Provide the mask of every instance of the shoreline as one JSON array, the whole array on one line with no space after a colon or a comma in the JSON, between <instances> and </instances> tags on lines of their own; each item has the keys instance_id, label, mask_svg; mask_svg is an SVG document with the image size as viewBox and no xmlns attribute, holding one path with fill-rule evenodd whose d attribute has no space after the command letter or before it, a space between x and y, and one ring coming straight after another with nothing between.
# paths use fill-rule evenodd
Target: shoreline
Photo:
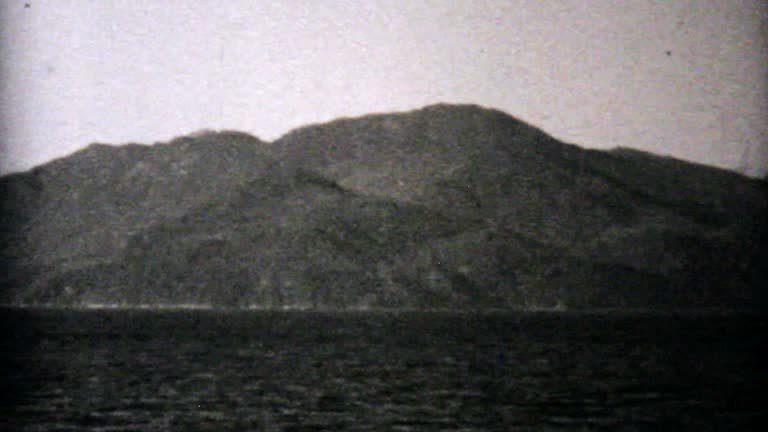
<instances>
[{"instance_id":1,"label":"shoreline","mask_svg":"<svg viewBox=\"0 0 768 432\"><path fill-rule=\"evenodd\" d=\"M13 310L28 310L77 311L81 312L96 311L184 312L243 313L285 313L352 314L406 314L410 313L472 315L513 314L589 315L613 315L617 314L632 315L706 315L761 315L767 311L760 308L697 308L690 307L658 308L645 307L633 308L568 308L564 309L555 307L505 308L461 309L428 308L318 308L290 306L282 307L264 307L260 306L238 307L223 307L204 304L166 304L152 305L148 304L130 305L106 304L71 305L31 304L0 304L0 309Z\"/></svg>"}]
</instances>

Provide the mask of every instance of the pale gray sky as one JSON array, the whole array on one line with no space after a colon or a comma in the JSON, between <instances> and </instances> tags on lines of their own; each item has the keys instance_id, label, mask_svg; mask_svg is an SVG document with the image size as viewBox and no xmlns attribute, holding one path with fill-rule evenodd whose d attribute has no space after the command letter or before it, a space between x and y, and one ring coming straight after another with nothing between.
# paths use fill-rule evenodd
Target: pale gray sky
<instances>
[{"instance_id":1,"label":"pale gray sky","mask_svg":"<svg viewBox=\"0 0 768 432\"><path fill-rule=\"evenodd\" d=\"M437 102L472 103L501 109L567 141L593 148L627 146L762 175L768 166L768 3L763 0L682 0L338 1L6 0L0 4L1 59L0 102L0 173L22 170L72 152L92 142L119 144L129 142L153 143L205 128L242 130L271 141L296 126L366 113L410 109Z\"/></svg>"}]
</instances>

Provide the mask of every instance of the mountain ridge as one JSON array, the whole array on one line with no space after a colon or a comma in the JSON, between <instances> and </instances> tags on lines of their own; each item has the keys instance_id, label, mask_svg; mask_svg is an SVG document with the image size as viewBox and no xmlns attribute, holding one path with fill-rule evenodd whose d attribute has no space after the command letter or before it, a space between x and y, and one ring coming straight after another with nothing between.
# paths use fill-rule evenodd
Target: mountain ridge
<instances>
[{"instance_id":1,"label":"mountain ridge","mask_svg":"<svg viewBox=\"0 0 768 432\"><path fill-rule=\"evenodd\" d=\"M203 131L156 145L92 146L28 172L1 177L4 267L11 269L2 281L2 300L12 304L211 304L230 307L373 308L535 308L563 304L569 307L756 307L765 301L759 284L766 280L760 264L765 254L765 229L761 221L768 209L766 183L721 170L633 150L592 151L558 141L541 130L499 111L472 105L437 104L413 111L341 119L298 128L269 143L238 131Z\"/></svg>"}]
</instances>

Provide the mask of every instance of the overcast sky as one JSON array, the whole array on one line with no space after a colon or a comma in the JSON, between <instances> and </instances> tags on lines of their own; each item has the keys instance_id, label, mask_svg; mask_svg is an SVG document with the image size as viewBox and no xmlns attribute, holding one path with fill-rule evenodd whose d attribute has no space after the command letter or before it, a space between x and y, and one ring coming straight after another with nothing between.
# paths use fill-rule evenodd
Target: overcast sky
<instances>
[{"instance_id":1,"label":"overcast sky","mask_svg":"<svg viewBox=\"0 0 768 432\"><path fill-rule=\"evenodd\" d=\"M374 112L407 110L438 102L473 103L501 109L566 141L593 148L626 146L763 175L768 167L768 3L763 0L689 0L330 1L307 1L7 0L0 2L0 120L0 173L22 170L72 152L92 142L119 144L129 142L153 143L206 128L244 130L269 141L300 125Z\"/></svg>"}]
</instances>

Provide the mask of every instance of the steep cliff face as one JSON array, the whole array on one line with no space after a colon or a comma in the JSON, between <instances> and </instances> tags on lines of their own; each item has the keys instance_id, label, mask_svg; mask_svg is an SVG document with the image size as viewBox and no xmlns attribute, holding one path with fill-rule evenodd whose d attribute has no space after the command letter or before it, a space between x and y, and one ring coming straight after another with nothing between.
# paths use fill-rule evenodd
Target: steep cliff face
<instances>
[{"instance_id":1,"label":"steep cliff face","mask_svg":"<svg viewBox=\"0 0 768 432\"><path fill-rule=\"evenodd\" d=\"M412 112L374 115L301 128L270 144L237 132L207 133L152 146L92 146L65 159L1 179L4 223L5 301L18 303L205 304L236 306L345 308L350 307L472 308L550 306L561 303L571 307L756 306L763 301L759 289L765 278L760 261L765 252L766 183L724 171L631 150L593 151L558 142L541 131L500 112L473 106L436 105Z\"/></svg>"}]
</instances>

